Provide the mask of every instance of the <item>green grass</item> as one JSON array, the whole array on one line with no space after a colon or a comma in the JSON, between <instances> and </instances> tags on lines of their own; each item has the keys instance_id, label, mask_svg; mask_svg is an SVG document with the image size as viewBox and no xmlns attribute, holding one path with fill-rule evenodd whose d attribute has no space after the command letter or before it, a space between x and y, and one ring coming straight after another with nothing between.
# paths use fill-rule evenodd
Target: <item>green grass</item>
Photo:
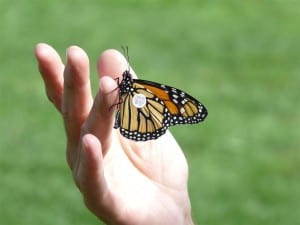
<instances>
[{"instance_id":1,"label":"green grass","mask_svg":"<svg viewBox=\"0 0 300 225\"><path fill-rule=\"evenodd\" d=\"M140 78L168 84L185 90L205 103L209 111L208 121L198 126L179 126L171 129L185 152L190 166L190 192L194 219L197 224L283 225L300 223L300 103L300 63L300 33L299 28L300 2L291 0L257 1L149 1L69 1L33 1L0 0L0 25L1 29L0 46L0 128L1 132L0 151L0 224L98 224L97 219L92 216L84 206L80 195L73 182L65 161L65 139L61 119L47 101L33 55L34 44L44 42L51 44L64 56L66 47L75 43L85 49L90 57L96 92L96 61L102 50L109 48L120 48L124 44L129 46L131 63Z\"/></svg>"}]
</instances>

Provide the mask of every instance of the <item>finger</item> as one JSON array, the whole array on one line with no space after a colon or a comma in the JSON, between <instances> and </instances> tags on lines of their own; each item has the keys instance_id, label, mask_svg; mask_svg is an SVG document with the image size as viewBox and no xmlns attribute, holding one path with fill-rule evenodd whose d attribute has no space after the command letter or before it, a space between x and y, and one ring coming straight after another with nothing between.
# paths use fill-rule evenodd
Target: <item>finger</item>
<instances>
[{"instance_id":1,"label":"finger","mask_svg":"<svg viewBox=\"0 0 300 225\"><path fill-rule=\"evenodd\" d=\"M103 76L100 80L100 88L98 93L94 101L94 104L92 108L89 116L84 126L83 131L85 133L91 133L98 137L101 142L104 151L103 153L104 155L110 144L111 140L112 129L114 121L114 110L115 106L118 102L118 96L117 85L115 81L111 77L107 76Z\"/></svg>"},{"instance_id":2,"label":"finger","mask_svg":"<svg viewBox=\"0 0 300 225\"><path fill-rule=\"evenodd\" d=\"M61 107L63 91L63 74L64 66L58 54L52 47L48 45L43 43L38 43L35 48L35 55L38 62L39 70L41 74L44 81L47 96L50 101L54 104L57 109L61 112Z\"/></svg>"},{"instance_id":3,"label":"finger","mask_svg":"<svg viewBox=\"0 0 300 225\"><path fill-rule=\"evenodd\" d=\"M98 72L100 77L106 75L111 77L114 79L121 76L125 70L128 70L130 65L129 64L126 59L119 51L112 49L108 49L102 53L98 61ZM137 77L131 67L130 72L133 76L135 78Z\"/></svg>"},{"instance_id":4,"label":"finger","mask_svg":"<svg viewBox=\"0 0 300 225\"><path fill-rule=\"evenodd\" d=\"M112 79L114 79L122 75L123 72L128 69L128 64L124 56L120 52L110 49L103 52L100 57L98 61L98 71L100 79L100 83L101 87L95 99L91 112L87 121L84 127L84 133L92 133L98 137L102 144L103 150L103 154L105 154L111 142L112 136L111 137L114 120L114 109L118 102L118 88L117 83ZM133 74L135 73L131 70Z\"/></svg>"},{"instance_id":5,"label":"finger","mask_svg":"<svg viewBox=\"0 0 300 225\"><path fill-rule=\"evenodd\" d=\"M81 190L84 194L88 194L94 196L96 196L98 192L105 192L107 188L103 168L103 158L101 149L101 145L99 141L95 136L90 134L85 134L82 139L82 150L80 154L80 163L77 171L73 171L76 173L74 177L76 182Z\"/></svg>"},{"instance_id":6,"label":"finger","mask_svg":"<svg viewBox=\"0 0 300 225\"><path fill-rule=\"evenodd\" d=\"M89 113L92 103L92 98L90 82L89 73L89 62L88 57L84 51L78 47L74 46L67 49L67 62L66 67L64 73L64 90L62 106L62 112L64 119L65 126L67 135L67 159L69 164L71 168L75 160L77 147L79 141L81 128Z\"/></svg>"},{"instance_id":7,"label":"finger","mask_svg":"<svg viewBox=\"0 0 300 225\"><path fill-rule=\"evenodd\" d=\"M108 222L108 221L112 220L107 218L116 218L114 210L114 206L118 204L113 196L109 190L106 179L104 174L103 159L102 151L101 150L102 146L98 139L94 135L90 134L85 134L82 139L82 147L80 164L77 171L74 175L75 181L83 195L86 206L93 212L100 217Z\"/></svg>"}]
</instances>

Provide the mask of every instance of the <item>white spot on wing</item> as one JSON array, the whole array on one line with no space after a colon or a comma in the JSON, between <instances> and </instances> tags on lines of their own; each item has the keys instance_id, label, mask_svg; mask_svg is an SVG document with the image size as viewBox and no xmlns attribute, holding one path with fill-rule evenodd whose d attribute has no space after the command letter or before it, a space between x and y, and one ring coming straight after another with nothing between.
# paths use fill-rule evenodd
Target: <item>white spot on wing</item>
<instances>
[{"instance_id":1,"label":"white spot on wing","mask_svg":"<svg viewBox=\"0 0 300 225\"><path fill-rule=\"evenodd\" d=\"M186 111L185 110L182 106L180 109L180 113L182 114Z\"/></svg>"},{"instance_id":2,"label":"white spot on wing","mask_svg":"<svg viewBox=\"0 0 300 225\"><path fill-rule=\"evenodd\" d=\"M146 104L146 97L142 94L136 94L135 96L134 94L133 100L132 98L133 104L134 106L138 108L141 108L145 106Z\"/></svg>"}]
</instances>

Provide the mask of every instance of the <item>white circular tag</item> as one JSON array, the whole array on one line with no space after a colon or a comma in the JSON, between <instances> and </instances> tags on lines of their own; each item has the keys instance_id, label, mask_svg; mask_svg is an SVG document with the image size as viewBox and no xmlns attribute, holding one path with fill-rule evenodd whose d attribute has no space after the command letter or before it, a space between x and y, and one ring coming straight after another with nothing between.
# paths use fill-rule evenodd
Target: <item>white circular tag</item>
<instances>
[{"instance_id":1,"label":"white circular tag","mask_svg":"<svg viewBox=\"0 0 300 225\"><path fill-rule=\"evenodd\" d=\"M146 97L142 94L136 94L136 96L135 94L133 98L132 102L133 100L133 105L138 108L141 108L145 106L146 104Z\"/></svg>"}]
</instances>

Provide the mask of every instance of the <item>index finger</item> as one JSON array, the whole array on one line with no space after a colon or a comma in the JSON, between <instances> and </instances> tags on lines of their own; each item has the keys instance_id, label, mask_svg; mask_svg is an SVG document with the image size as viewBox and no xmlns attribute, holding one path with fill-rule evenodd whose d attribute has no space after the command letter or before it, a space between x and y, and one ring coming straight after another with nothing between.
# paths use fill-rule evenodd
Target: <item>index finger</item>
<instances>
[{"instance_id":1,"label":"index finger","mask_svg":"<svg viewBox=\"0 0 300 225\"><path fill-rule=\"evenodd\" d=\"M124 71L130 69L130 71L133 76L133 78L137 78L136 74L135 73L132 69L124 56L118 51L114 49L108 49L103 52L100 57L98 61L98 73L100 77L105 76L109 76L115 79L123 74Z\"/></svg>"}]
</instances>

